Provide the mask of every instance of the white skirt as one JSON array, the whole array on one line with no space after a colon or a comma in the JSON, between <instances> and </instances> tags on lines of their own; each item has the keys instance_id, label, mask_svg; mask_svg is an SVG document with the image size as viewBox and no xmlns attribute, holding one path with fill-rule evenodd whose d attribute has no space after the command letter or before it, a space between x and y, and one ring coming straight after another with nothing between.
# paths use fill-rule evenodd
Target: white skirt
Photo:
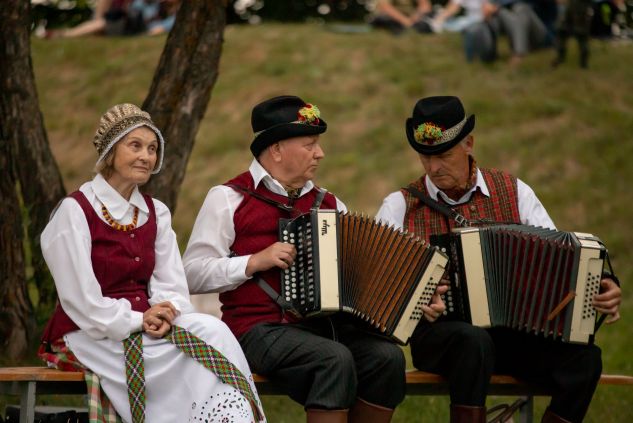
<instances>
[{"instance_id":1,"label":"white skirt","mask_svg":"<svg viewBox=\"0 0 633 423\"><path fill-rule=\"evenodd\" d=\"M148 423L199 422L253 422L254 418L249 402L232 386L224 383L212 372L182 352L168 341L143 334L143 351L145 366L146 400L145 416ZM107 339L95 340L81 330L65 334L65 342L81 363L100 377L101 386L118 413L125 422L132 422L127 390L123 342ZM248 381L261 409L261 405L249 367L238 342L225 324L216 318L205 314L192 313L176 317L174 324L188 330L218 350L239 369Z\"/></svg>"}]
</instances>

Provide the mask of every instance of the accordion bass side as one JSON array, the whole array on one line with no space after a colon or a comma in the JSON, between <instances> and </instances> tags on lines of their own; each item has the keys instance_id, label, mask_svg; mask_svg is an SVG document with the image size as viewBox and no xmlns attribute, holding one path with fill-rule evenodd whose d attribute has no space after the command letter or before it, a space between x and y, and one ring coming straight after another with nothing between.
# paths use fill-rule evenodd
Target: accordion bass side
<instances>
[{"instance_id":1,"label":"accordion bass side","mask_svg":"<svg viewBox=\"0 0 633 423\"><path fill-rule=\"evenodd\" d=\"M447 251L450 258L450 288L445 297L447 308L446 318L466 321L480 327L506 327L566 342L583 343L592 343L596 325L596 311L592 305L592 298L599 290L606 249L599 239L590 234L559 231L522 225L498 225L479 228L459 228L447 235L432 237L431 242Z\"/></svg>"},{"instance_id":2,"label":"accordion bass side","mask_svg":"<svg viewBox=\"0 0 633 423\"><path fill-rule=\"evenodd\" d=\"M436 248L410 235L377 222L373 218L351 214L342 214L334 210L313 210L294 219L281 219L279 223L279 240L294 244L297 250L297 256L292 266L281 272L281 295L300 314L307 317L342 311L357 316L379 333L405 345L423 314L421 306L429 303L444 272L448 258Z\"/></svg>"}]
</instances>

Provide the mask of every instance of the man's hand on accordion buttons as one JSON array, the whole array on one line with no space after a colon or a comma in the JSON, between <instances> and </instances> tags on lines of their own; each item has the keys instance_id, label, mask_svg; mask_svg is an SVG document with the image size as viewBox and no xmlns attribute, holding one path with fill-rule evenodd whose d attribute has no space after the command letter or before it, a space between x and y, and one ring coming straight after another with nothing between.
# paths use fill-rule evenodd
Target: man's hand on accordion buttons
<instances>
[{"instance_id":1,"label":"man's hand on accordion buttons","mask_svg":"<svg viewBox=\"0 0 633 423\"><path fill-rule=\"evenodd\" d=\"M603 278L601 281L601 288L600 293L594 296L593 305L598 312L610 315L605 321L607 323L613 323L620 319L619 308L621 300L621 289L611 278Z\"/></svg>"},{"instance_id":2,"label":"man's hand on accordion buttons","mask_svg":"<svg viewBox=\"0 0 633 423\"><path fill-rule=\"evenodd\" d=\"M422 307L424 314L425 319L430 322L434 322L438 317L442 315L446 308L445 304L441 297L441 295L445 294L449 288L448 285L440 283L436 289L434 294L429 305L428 306L424 305Z\"/></svg>"},{"instance_id":3,"label":"man's hand on accordion buttons","mask_svg":"<svg viewBox=\"0 0 633 423\"><path fill-rule=\"evenodd\" d=\"M293 244L280 242L276 242L265 249L260 251L249 258L246 269L246 275L250 277L256 272L269 270L274 267L278 267L282 269L286 269L291 265L292 265L296 256L296 250Z\"/></svg>"}]
</instances>

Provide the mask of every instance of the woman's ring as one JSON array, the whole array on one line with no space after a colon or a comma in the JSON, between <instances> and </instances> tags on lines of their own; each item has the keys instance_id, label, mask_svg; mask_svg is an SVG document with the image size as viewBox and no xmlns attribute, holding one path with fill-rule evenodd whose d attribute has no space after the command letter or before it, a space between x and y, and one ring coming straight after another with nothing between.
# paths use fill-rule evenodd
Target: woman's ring
<instances>
[{"instance_id":1,"label":"woman's ring","mask_svg":"<svg viewBox=\"0 0 633 423\"><path fill-rule=\"evenodd\" d=\"M161 313L160 310L157 314L158 317L161 317Z\"/></svg>"}]
</instances>

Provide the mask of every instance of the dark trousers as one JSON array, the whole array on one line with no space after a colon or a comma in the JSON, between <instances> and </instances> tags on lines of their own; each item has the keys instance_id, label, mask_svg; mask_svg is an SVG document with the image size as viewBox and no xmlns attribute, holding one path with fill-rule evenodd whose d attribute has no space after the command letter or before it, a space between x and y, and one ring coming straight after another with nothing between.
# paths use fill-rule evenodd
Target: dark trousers
<instances>
[{"instance_id":1,"label":"dark trousers","mask_svg":"<svg viewBox=\"0 0 633 423\"><path fill-rule=\"evenodd\" d=\"M405 399L405 359L401 348L389 341L361 330L346 316L334 316L327 318L308 319L300 323L286 324L261 324L254 327L239 339L252 371L267 376L293 399L308 408L329 409L349 409L358 397L367 402L392 409Z\"/></svg>"},{"instance_id":2,"label":"dark trousers","mask_svg":"<svg viewBox=\"0 0 633 423\"><path fill-rule=\"evenodd\" d=\"M589 39L591 24L591 0L571 0L567 6L561 20L558 25L557 36L555 43L558 56L558 61L561 62L565 60L567 39L571 36L575 37L579 46L580 58L580 65L587 68L589 56Z\"/></svg>"},{"instance_id":3,"label":"dark trousers","mask_svg":"<svg viewBox=\"0 0 633 423\"><path fill-rule=\"evenodd\" d=\"M536 386L545 386L553 391L552 400L549 407L552 412L572 422L580 422L584 418L597 385L602 369L600 349L594 345L581 345L559 342L507 329L495 328L486 330L461 322L440 321L435 323L421 322L411 338L411 351L414 365L417 369L441 374L449 380L451 403L459 405L484 406L491 373L510 374Z\"/></svg>"}]
</instances>

